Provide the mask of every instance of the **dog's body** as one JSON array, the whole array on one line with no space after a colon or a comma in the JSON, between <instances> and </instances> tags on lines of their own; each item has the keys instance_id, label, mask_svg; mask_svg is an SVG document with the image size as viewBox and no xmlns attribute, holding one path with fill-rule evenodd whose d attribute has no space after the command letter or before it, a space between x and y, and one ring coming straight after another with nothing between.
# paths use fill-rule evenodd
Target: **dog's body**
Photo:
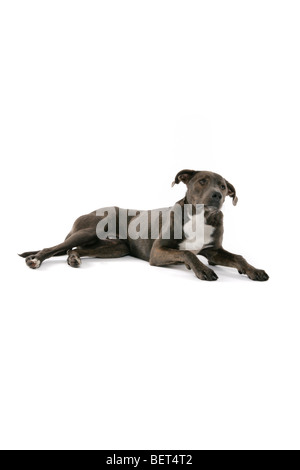
<instances>
[{"instance_id":1,"label":"dog's body","mask_svg":"<svg viewBox=\"0 0 300 470\"><path fill-rule=\"evenodd\" d=\"M199 279L214 280L218 278L214 271L201 262L197 256L201 254L207 258L210 265L222 265L236 268L241 274L246 274L250 279L264 281L268 279L268 275L263 270L259 270L248 264L244 258L226 251L222 248L223 230L223 215L220 210L227 195L233 198L233 205L237 203L235 188L227 181L218 174L208 172L188 170L183 170L176 175L174 183L184 182L187 186L187 192L184 198L178 202L172 207L155 211L125 211L116 207L103 209L80 217L76 220L71 231L62 244L39 251L23 253L19 256L25 257L27 265L34 269L39 267L44 260L50 257L68 254L68 264L73 267L79 267L81 263L80 257L84 256L100 258L116 258L129 255L145 260L156 266L164 266L184 263L188 269L192 269ZM111 213L115 220L115 232L113 237L99 238L98 228L100 222L110 223L109 214ZM204 221L204 228L200 235L196 236L192 225L200 219ZM197 213L197 205L203 205L204 213ZM178 225L182 230L182 234L175 236ZM184 217L186 205L189 209L188 214ZM153 236L153 227L157 228L157 234ZM139 237L134 236L138 231Z\"/></svg>"}]
</instances>

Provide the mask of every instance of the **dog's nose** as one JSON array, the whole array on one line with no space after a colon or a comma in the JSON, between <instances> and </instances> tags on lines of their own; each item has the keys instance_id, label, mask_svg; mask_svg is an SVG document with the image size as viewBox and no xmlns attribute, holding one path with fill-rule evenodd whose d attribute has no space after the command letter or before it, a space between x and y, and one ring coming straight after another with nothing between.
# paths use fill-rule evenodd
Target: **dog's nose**
<instances>
[{"instance_id":1,"label":"dog's nose","mask_svg":"<svg viewBox=\"0 0 300 470\"><path fill-rule=\"evenodd\" d=\"M212 194L212 198L216 200L221 200L222 198L222 194L219 192L215 192Z\"/></svg>"}]
</instances>

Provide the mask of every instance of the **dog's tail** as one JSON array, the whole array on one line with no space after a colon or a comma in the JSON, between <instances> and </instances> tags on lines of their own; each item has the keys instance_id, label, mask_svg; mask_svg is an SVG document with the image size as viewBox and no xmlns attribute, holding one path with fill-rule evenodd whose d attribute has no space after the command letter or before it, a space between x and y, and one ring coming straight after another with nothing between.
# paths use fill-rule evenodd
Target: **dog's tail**
<instances>
[{"instance_id":1,"label":"dog's tail","mask_svg":"<svg viewBox=\"0 0 300 470\"><path fill-rule=\"evenodd\" d=\"M37 254L40 250L36 251L25 252L21 254L18 254L20 257L25 258L29 256ZM67 254L67 250L59 252L52 256L62 256Z\"/></svg>"},{"instance_id":2,"label":"dog's tail","mask_svg":"<svg viewBox=\"0 0 300 470\"><path fill-rule=\"evenodd\" d=\"M25 252L21 254L17 254L21 257L26 258L27 256L34 255L38 253L38 251L33 251L29 252Z\"/></svg>"}]
</instances>

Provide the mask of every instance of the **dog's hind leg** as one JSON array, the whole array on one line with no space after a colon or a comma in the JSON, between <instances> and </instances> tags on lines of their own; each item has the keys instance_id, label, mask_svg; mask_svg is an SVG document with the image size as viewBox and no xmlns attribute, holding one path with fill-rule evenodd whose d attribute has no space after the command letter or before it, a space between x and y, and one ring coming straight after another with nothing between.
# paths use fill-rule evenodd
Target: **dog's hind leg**
<instances>
[{"instance_id":1,"label":"dog's hind leg","mask_svg":"<svg viewBox=\"0 0 300 470\"><path fill-rule=\"evenodd\" d=\"M80 257L83 256L97 258L116 258L123 257L130 254L129 248L125 241L119 240L113 240L99 240L98 244L88 247L84 247L84 246L68 251L68 264L73 267L79 267L81 263Z\"/></svg>"},{"instance_id":2,"label":"dog's hind leg","mask_svg":"<svg viewBox=\"0 0 300 470\"><path fill-rule=\"evenodd\" d=\"M25 252L18 255L21 257L26 258L30 256L30 255L34 255L38 253L38 252L42 250L37 250L33 251ZM67 250L64 250L54 254L53 256L57 257L58 256L62 256L67 254ZM65 239L66 241L72 234L72 230L67 236Z\"/></svg>"},{"instance_id":3,"label":"dog's hind leg","mask_svg":"<svg viewBox=\"0 0 300 470\"><path fill-rule=\"evenodd\" d=\"M42 250L38 252L26 257L26 263L30 268L34 269L38 268L44 260L53 256L60 254L66 254L67 251L75 247L98 240L97 235L94 228L90 229L82 229L78 231L67 237L65 241L58 245L48 248Z\"/></svg>"}]
</instances>

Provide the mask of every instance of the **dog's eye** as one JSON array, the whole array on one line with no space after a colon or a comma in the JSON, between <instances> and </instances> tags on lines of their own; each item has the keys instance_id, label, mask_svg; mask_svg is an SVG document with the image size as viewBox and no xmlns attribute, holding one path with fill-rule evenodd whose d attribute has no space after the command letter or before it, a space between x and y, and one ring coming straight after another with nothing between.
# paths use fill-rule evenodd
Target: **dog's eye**
<instances>
[{"instance_id":1,"label":"dog's eye","mask_svg":"<svg viewBox=\"0 0 300 470\"><path fill-rule=\"evenodd\" d=\"M198 182L200 182L200 184L204 185L206 183L206 179L202 179Z\"/></svg>"},{"instance_id":2,"label":"dog's eye","mask_svg":"<svg viewBox=\"0 0 300 470\"><path fill-rule=\"evenodd\" d=\"M222 190L225 190L226 188L224 184L220 184L222 185L220 186Z\"/></svg>"}]
</instances>

